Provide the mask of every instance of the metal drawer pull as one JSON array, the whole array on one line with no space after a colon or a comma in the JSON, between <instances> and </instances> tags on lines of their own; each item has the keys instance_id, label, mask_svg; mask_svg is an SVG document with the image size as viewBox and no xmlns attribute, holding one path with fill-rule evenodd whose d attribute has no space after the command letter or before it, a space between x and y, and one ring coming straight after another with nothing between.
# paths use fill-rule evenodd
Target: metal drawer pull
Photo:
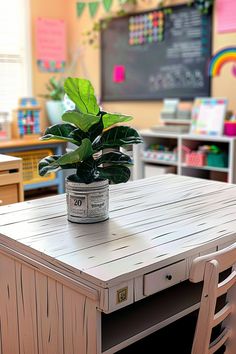
<instances>
[{"instance_id":1,"label":"metal drawer pull","mask_svg":"<svg viewBox=\"0 0 236 354\"><path fill-rule=\"evenodd\" d=\"M172 280L172 275L168 274L170 275L166 275L166 279L168 280Z\"/></svg>"}]
</instances>

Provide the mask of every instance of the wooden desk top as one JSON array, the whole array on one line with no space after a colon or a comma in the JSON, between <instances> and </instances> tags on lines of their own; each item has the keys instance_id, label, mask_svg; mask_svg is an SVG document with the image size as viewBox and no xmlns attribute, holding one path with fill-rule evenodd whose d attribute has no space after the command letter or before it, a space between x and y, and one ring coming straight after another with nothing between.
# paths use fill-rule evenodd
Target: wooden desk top
<instances>
[{"instance_id":1,"label":"wooden desk top","mask_svg":"<svg viewBox=\"0 0 236 354\"><path fill-rule=\"evenodd\" d=\"M66 204L65 195L39 199L0 208L0 243L12 248L32 259L53 265L65 274L83 279L101 287L110 287L129 279L143 275L173 263L196 255L217 246L236 240L236 185L210 181L196 178L170 175L163 176L129 182L125 184L110 187L110 219L104 222L86 225L70 223L66 217Z\"/></svg>"},{"instance_id":2,"label":"wooden desk top","mask_svg":"<svg viewBox=\"0 0 236 354\"><path fill-rule=\"evenodd\" d=\"M11 156L2 154L0 154L0 164L11 162L21 161L21 158Z\"/></svg>"},{"instance_id":3,"label":"wooden desk top","mask_svg":"<svg viewBox=\"0 0 236 354\"><path fill-rule=\"evenodd\" d=\"M49 144L56 145L61 144L65 144L65 141L59 140L53 140L43 141L38 138L28 138L26 139L12 139L8 141L0 141L0 149L10 148L19 147L32 146Z\"/></svg>"}]
</instances>

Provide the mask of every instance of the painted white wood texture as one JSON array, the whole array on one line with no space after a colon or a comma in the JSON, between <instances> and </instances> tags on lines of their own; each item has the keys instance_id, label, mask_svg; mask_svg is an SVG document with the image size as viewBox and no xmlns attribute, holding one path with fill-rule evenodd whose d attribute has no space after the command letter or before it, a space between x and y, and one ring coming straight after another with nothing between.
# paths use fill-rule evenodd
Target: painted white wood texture
<instances>
[{"instance_id":1,"label":"painted white wood texture","mask_svg":"<svg viewBox=\"0 0 236 354\"><path fill-rule=\"evenodd\" d=\"M166 175L110 187L110 219L102 223L86 225L70 223L67 219L65 195L47 198L0 207L0 317L2 354L55 354L112 354L116 351L174 321L198 307L200 298L194 284L186 290L186 296L182 296L187 282L165 289L165 296L160 290L160 280L154 278L156 274L165 274L174 262L178 273L178 264L184 264L179 281L187 279L192 260L198 256L236 241L236 185L229 184L173 175ZM144 289L144 277L155 279L150 283L151 291L146 295L157 292L154 296L145 298ZM128 287L128 301L117 303L117 291ZM13 320L7 321L10 313ZM130 319L140 317L140 321ZM173 297L179 301L172 301Z\"/></svg>"},{"instance_id":2,"label":"painted white wood texture","mask_svg":"<svg viewBox=\"0 0 236 354\"><path fill-rule=\"evenodd\" d=\"M187 269L186 264L186 260L184 260L179 262L161 269L144 275L144 285L143 289L144 295L148 296L167 288L187 279L186 270Z\"/></svg>"},{"instance_id":3,"label":"painted white wood texture","mask_svg":"<svg viewBox=\"0 0 236 354\"><path fill-rule=\"evenodd\" d=\"M7 354L100 354L98 335L100 333L99 320L96 302L65 285L18 261L0 252L0 354Z\"/></svg>"},{"instance_id":4,"label":"painted white wood texture","mask_svg":"<svg viewBox=\"0 0 236 354\"><path fill-rule=\"evenodd\" d=\"M87 281L91 286L107 288L177 262L227 242L233 242L236 238L236 186L229 184L173 175L167 175L148 179L136 181L117 186L110 186L110 219L102 223L89 225L75 224L68 222L66 216L66 203L64 195L27 202L0 208L0 238L1 244L13 249L57 271L80 281Z\"/></svg>"},{"instance_id":5,"label":"painted white wood texture","mask_svg":"<svg viewBox=\"0 0 236 354\"><path fill-rule=\"evenodd\" d=\"M236 325L235 313L236 299L235 295L236 273L235 269L236 259L236 242L234 244L228 247L204 256L198 257L193 261L190 273L190 280L195 283L203 281L203 286L199 312L191 354L214 354L224 343L226 346L226 352L230 354L235 354L235 331ZM223 294L227 294L227 299L223 306L216 312L217 299L221 297ZM212 341L212 329L220 323L222 326L222 332ZM230 269L230 273L224 279L220 280L219 273Z\"/></svg>"}]
</instances>

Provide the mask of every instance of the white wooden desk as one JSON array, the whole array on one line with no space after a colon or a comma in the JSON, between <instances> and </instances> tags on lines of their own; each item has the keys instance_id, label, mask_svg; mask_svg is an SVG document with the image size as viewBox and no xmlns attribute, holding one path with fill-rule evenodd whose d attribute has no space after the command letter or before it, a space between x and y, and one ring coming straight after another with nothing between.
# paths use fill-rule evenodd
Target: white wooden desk
<instances>
[{"instance_id":1,"label":"white wooden desk","mask_svg":"<svg viewBox=\"0 0 236 354\"><path fill-rule=\"evenodd\" d=\"M199 300L200 288L188 282L188 273L192 259L202 253L221 248L236 240L236 186L229 184L173 175L166 175L159 177L137 181L117 186L111 186L110 199L110 220L97 224L81 225L68 222L66 218L66 204L64 195L20 203L0 208L0 354L110 354L147 335L197 308Z\"/></svg>"}]
</instances>

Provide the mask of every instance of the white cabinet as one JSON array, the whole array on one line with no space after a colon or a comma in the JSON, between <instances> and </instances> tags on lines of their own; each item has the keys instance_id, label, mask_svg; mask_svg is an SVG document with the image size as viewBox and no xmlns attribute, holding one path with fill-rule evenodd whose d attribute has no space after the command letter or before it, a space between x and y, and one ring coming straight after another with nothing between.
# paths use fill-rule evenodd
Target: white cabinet
<instances>
[{"instance_id":1,"label":"white cabinet","mask_svg":"<svg viewBox=\"0 0 236 354\"><path fill-rule=\"evenodd\" d=\"M142 130L139 132L143 139L144 143L133 147L134 151L133 155L134 157L134 179L139 179L162 173L175 173L179 175L190 176L232 183L236 183L236 137L218 136L200 136L188 134L168 133L152 131L153 130ZM202 166L191 166L185 162L185 157L186 149L195 150L201 145L216 145L226 152L228 157L228 165L225 167L213 167L206 164ZM148 156L145 152L150 145L161 145L170 147L176 154L176 159L168 160L161 159L157 156L153 157L152 155ZM155 167L159 167L158 168L155 174ZM166 168L170 166L170 170Z\"/></svg>"}]
</instances>

